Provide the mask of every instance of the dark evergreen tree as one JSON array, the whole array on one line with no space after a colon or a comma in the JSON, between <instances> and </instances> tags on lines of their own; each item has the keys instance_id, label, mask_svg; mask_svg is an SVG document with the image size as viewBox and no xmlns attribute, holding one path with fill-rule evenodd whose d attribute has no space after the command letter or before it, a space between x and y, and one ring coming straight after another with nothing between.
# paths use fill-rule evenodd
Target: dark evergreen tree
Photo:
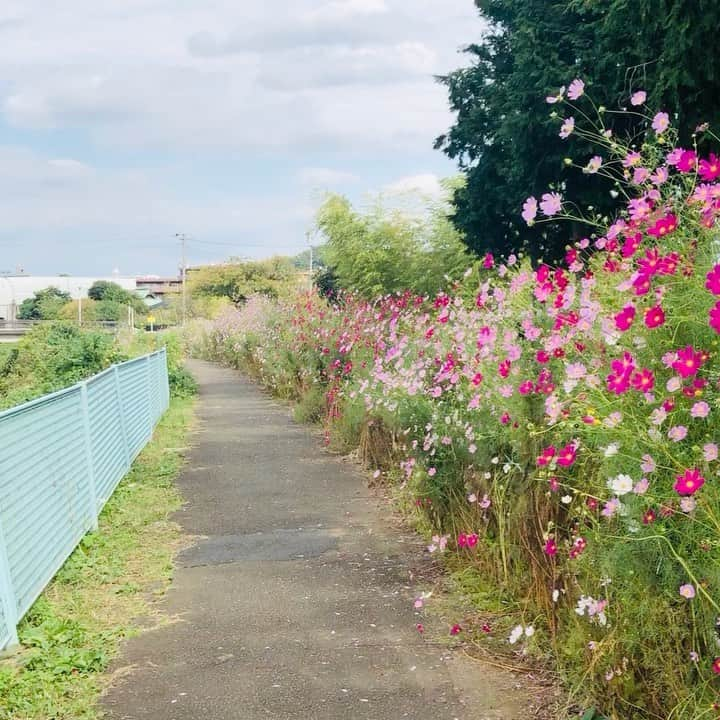
<instances>
[{"instance_id":1,"label":"dark evergreen tree","mask_svg":"<svg viewBox=\"0 0 720 720\"><path fill-rule=\"evenodd\" d=\"M715 0L574 0L474 0L487 26L480 41L465 48L473 63L440 79L448 88L451 109L458 114L451 131L438 138L435 145L456 161L467 176L467 185L455 192L453 221L464 234L467 246L477 253L492 252L503 256L521 248L547 260L561 255L572 234L582 233L583 227L544 223L541 229L527 228L520 217L522 202L530 193L538 196L552 185L567 183L563 193L571 200L604 211L613 208L609 182L565 166L565 157L590 159L591 148L575 137L565 142L558 137L559 120L549 117L553 109L544 98L579 76L596 103L612 108L627 105L632 90L646 89L650 107L667 111L687 138L700 122L720 123L720 67L714 62L720 48L720 4ZM616 133L636 135L641 128L624 123L613 128ZM606 124L614 126L611 115Z\"/></svg>"}]
</instances>

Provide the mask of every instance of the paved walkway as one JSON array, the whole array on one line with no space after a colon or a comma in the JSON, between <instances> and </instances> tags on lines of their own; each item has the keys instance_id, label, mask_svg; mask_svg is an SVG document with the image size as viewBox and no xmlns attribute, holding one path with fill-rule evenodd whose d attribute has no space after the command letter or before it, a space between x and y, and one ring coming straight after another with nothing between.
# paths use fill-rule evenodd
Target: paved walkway
<instances>
[{"instance_id":1,"label":"paved walkway","mask_svg":"<svg viewBox=\"0 0 720 720\"><path fill-rule=\"evenodd\" d=\"M366 488L365 480L346 463L323 453L309 430L292 422L287 408L275 403L235 372L205 363L191 364L200 385L199 425L187 465L178 482L188 504L177 516L185 531L199 539L179 556L174 580L162 609L179 619L128 641L118 667L120 679L105 697L105 708L115 720L301 720L397 720L513 720L525 718L523 697L513 689L518 679L426 642L416 631L408 571L410 557L417 559L417 541L394 532Z\"/></svg>"}]
</instances>

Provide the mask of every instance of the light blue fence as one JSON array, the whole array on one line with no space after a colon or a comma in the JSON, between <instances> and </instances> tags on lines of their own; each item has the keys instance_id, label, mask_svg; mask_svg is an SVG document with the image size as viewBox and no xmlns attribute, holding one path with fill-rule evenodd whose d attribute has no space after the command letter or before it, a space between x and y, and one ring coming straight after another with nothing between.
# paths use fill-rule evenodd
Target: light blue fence
<instances>
[{"instance_id":1,"label":"light blue fence","mask_svg":"<svg viewBox=\"0 0 720 720\"><path fill-rule=\"evenodd\" d=\"M0 649L17 641L16 625L86 533L96 528L99 513L134 459L151 437L155 425L168 406L169 394L166 354L163 350L114 366L84 382L0 413Z\"/></svg>"}]
</instances>

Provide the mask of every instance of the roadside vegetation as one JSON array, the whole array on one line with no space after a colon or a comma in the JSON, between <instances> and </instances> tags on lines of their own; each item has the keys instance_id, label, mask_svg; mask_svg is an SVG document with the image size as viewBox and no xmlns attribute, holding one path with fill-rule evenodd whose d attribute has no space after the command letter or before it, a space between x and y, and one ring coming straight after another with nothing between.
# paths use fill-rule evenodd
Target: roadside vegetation
<instances>
[{"instance_id":1,"label":"roadside vegetation","mask_svg":"<svg viewBox=\"0 0 720 720\"><path fill-rule=\"evenodd\" d=\"M720 612L720 502L717 433L720 270L716 237L720 190L720 160L695 148L720 139L700 127L692 147L682 143L666 112L650 110L641 87L624 100L644 122L642 134L626 140L607 132L604 109L593 105L580 78L571 78L568 87L547 94L561 139L577 134L595 145L594 154L570 162L580 176L599 175L617 187L615 210L607 215L565 201L565 185L551 186L516 209L523 222L541 237L546 226L564 221L568 232L564 257L556 264L533 262L519 251L501 259L488 252L436 291L429 290L420 264L403 292L387 274L385 252L395 252L394 216L367 222L336 199L319 216L345 289L328 299L310 291L285 300L254 296L197 329L196 352L252 373L277 395L295 401L299 418L323 422L328 445L344 451L358 449L377 482L389 482L428 540L428 553L446 557L459 593L474 599L481 622L459 616L448 628L449 635L476 648L498 643L522 657L528 654L553 667L567 688L569 717L608 717L620 720L692 720L718 716L720 669L717 622ZM361 264L342 263L342 247L355 248L388 226L393 230ZM419 598L419 611L433 599Z\"/></svg>"},{"instance_id":2,"label":"roadside vegetation","mask_svg":"<svg viewBox=\"0 0 720 720\"><path fill-rule=\"evenodd\" d=\"M113 364L150 352L165 346L167 350L169 376L171 388L175 394L193 392L194 382L183 366L182 348L178 333L171 331L155 334L127 331L116 333L78 326L70 322L57 322L37 325L18 342L7 347L0 345L0 409L4 409L69 386L101 371Z\"/></svg>"}]
</instances>

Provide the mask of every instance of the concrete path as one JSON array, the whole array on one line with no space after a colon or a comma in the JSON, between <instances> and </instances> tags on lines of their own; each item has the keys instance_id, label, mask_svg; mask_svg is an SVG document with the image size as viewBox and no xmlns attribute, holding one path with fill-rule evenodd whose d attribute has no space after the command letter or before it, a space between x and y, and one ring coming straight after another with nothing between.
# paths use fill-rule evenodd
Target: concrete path
<instances>
[{"instance_id":1,"label":"concrete path","mask_svg":"<svg viewBox=\"0 0 720 720\"><path fill-rule=\"evenodd\" d=\"M309 430L292 422L288 409L272 401L235 372L205 363L191 364L200 385L199 425L187 465L178 482L188 504L177 517L186 533L197 537L194 546L180 554L173 583L162 609L177 620L127 642L115 684L104 697L105 709L115 720L301 720L396 720L512 720L524 718L525 696L516 690L517 677L473 662L445 648L428 643L416 630L408 568L418 560L418 540L395 532L367 490L365 479L346 463L323 453Z\"/></svg>"}]
</instances>

